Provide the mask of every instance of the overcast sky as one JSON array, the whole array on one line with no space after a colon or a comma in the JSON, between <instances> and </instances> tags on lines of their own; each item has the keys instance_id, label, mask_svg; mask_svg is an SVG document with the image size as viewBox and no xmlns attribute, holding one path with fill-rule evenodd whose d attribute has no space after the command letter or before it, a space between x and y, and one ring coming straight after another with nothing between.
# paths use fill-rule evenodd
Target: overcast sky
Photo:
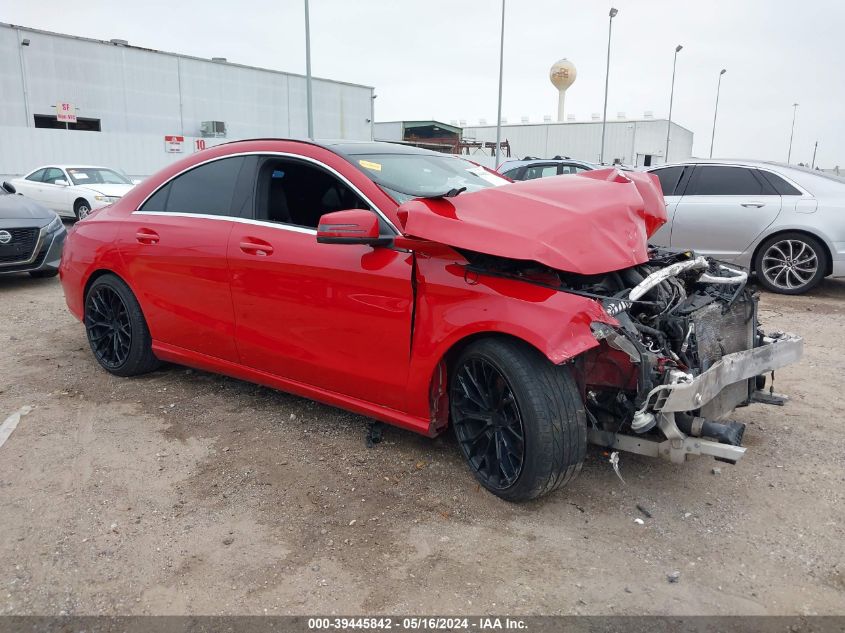
<instances>
[{"instance_id":1,"label":"overcast sky","mask_svg":"<svg viewBox=\"0 0 845 633\"><path fill-rule=\"evenodd\" d=\"M619 8L613 27L608 119L623 111L631 119L650 109L657 118L667 116L674 46L683 44L678 60L673 120L695 132L694 155L708 156L718 72L724 67L714 156L786 160L794 102L799 102L792 162L811 162L814 142L819 141L817 163L824 167L845 166L845 81L840 64L845 58L845 0L507 0L505 47L503 116L515 123L525 114L535 121L556 113L557 94L547 78L550 65L565 56L577 66L578 78L567 94L567 112L584 121L602 109L609 7ZM376 87L376 120L427 119L495 122L501 0L311 0L312 68L315 75ZM122 38L136 45L203 57L222 56L239 63L304 73L303 0L150 0L130 6L121 1L4 0L0 21L99 39Z\"/></svg>"}]
</instances>

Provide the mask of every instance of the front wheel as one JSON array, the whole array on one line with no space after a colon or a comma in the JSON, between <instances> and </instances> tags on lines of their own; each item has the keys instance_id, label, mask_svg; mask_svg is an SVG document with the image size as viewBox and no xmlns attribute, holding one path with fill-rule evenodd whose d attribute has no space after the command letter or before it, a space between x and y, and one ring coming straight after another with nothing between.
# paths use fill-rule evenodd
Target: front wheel
<instances>
[{"instance_id":1,"label":"front wheel","mask_svg":"<svg viewBox=\"0 0 845 633\"><path fill-rule=\"evenodd\" d=\"M487 490L508 501L524 501L536 498L565 484L580 471L586 452L586 415L582 399L568 367L554 365L534 348L517 341L492 338L478 341L468 346L454 364L450 385L450 410L452 424L462 452L476 478Z\"/></svg>"},{"instance_id":2,"label":"front wheel","mask_svg":"<svg viewBox=\"0 0 845 633\"><path fill-rule=\"evenodd\" d=\"M74 212L77 220L81 220L86 218L91 212L91 206L88 201L83 199L78 199L74 205Z\"/></svg>"},{"instance_id":3,"label":"front wheel","mask_svg":"<svg viewBox=\"0 0 845 633\"><path fill-rule=\"evenodd\" d=\"M139 304L131 290L120 278L111 274L105 274L94 281L86 294L84 306L84 323L90 347L98 363L110 373L124 377L142 374L156 369L160 363L153 353L151 336Z\"/></svg>"},{"instance_id":4,"label":"front wheel","mask_svg":"<svg viewBox=\"0 0 845 633\"><path fill-rule=\"evenodd\" d=\"M818 285L825 276L827 269L827 257L825 249L818 240L803 233L789 232L776 235L768 239L760 246L755 261L755 269L760 283L769 290L778 293L795 295L807 292Z\"/></svg>"}]
</instances>

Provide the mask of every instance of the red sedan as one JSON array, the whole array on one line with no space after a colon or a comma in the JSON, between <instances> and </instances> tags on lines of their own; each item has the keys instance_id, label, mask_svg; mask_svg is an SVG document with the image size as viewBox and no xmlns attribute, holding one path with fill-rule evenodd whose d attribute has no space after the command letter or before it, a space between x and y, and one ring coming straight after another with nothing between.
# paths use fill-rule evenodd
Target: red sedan
<instances>
[{"instance_id":1,"label":"red sedan","mask_svg":"<svg viewBox=\"0 0 845 633\"><path fill-rule=\"evenodd\" d=\"M508 500L529 500L556 488L579 472L588 442L681 461L691 454L707 454L730 462L740 458L743 425L716 421L735 406L759 399L760 375L796 359L802 342L796 337L765 338L757 332L755 297L745 289L746 275L690 253L650 250L646 239L667 219L659 184L652 175L604 170L514 184L462 158L393 144L256 140L225 144L190 156L141 183L114 205L94 212L74 227L65 246L60 270L69 310L83 322L95 359L112 374L130 376L154 370L162 360L230 375L338 406L432 437L452 426L472 472L487 489Z\"/></svg>"}]
</instances>

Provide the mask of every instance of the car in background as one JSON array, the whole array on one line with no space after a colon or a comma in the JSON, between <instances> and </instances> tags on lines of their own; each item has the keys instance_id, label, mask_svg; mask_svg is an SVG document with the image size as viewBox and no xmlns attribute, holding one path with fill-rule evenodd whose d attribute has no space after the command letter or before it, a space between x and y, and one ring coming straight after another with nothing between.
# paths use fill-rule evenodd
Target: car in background
<instances>
[{"instance_id":1,"label":"car in background","mask_svg":"<svg viewBox=\"0 0 845 633\"><path fill-rule=\"evenodd\" d=\"M106 167L71 165L52 165L38 168L22 177L10 181L19 194L35 200L64 217L83 219L92 211L116 202L137 183L118 171Z\"/></svg>"},{"instance_id":2,"label":"car in background","mask_svg":"<svg viewBox=\"0 0 845 633\"><path fill-rule=\"evenodd\" d=\"M646 243L667 216L656 176L608 169L514 183L464 158L393 143L261 139L221 144L169 165L111 206L78 223L68 238L60 269L67 306L83 324L93 356L105 370L122 377L150 372L163 360L229 375L325 402L432 437L452 426L469 467L483 487L512 502L534 498L565 484L580 471L588 442L680 462L695 453L734 462L742 456L742 423L716 421L759 395L759 376L799 359L802 345L800 337L758 335L757 296L744 288L749 275L688 252L661 252Z\"/></svg>"},{"instance_id":3,"label":"car in background","mask_svg":"<svg viewBox=\"0 0 845 633\"><path fill-rule=\"evenodd\" d=\"M67 233L62 221L57 214L34 201L15 195L16 191L12 184L4 182L0 188L0 275L27 272L34 277L52 277L57 275L62 249Z\"/></svg>"},{"instance_id":4,"label":"car in background","mask_svg":"<svg viewBox=\"0 0 845 633\"><path fill-rule=\"evenodd\" d=\"M818 171L771 162L730 160L700 160L662 166L648 170L660 180L667 207L668 222L651 238L654 245L694 250L700 254L743 266L755 272L761 285L774 292L786 294L802 294L817 286L825 276L845 276L845 179Z\"/></svg>"},{"instance_id":5,"label":"car in background","mask_svg":"<svg viewBox=\"0 0 845 633\"><path fill-rule=\"evenodd\" d=\"M596 165L584 161L572 159L568 157L555 156L551 159L541 159L529 157L519 160L512 160L506 161L496 170L501 174L515 181L521 181L560 175L569 175L597 169Z\"/></svg>"}]
</instances>

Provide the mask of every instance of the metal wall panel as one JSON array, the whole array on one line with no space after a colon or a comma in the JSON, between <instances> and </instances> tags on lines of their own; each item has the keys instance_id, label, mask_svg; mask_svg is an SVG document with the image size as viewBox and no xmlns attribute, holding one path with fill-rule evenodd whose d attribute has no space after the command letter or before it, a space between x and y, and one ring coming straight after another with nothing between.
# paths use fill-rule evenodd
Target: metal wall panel
<instances>
[{"instance_id":1,"label":"metal wall panel","mask_svg":"<svg viewBox=\"0 0 845 633\"><path fill-rule=\"evenodd\" d=\"M547 158L559 155L595 162L599 161L601 140L601 122L565 123L510 125L502 126L502 139L509 142L513 159L528 156ZM623 164L641 166L645 154L652 155L652 164L662 164L665 150L667 120L607 121L605 147L605 162L609 163L618 158ZM670 141L670 160L675 161L690 158L692 154L693 133L672 122L672 133ZM496 128L492 126L464 127L464 138L481 141L495 141Z\"/></svg>"},{"instance_id":2,"label":"metal wall panel","mask_svg":"<svg viewBox=\"0 0 845 633\"><path fill-rule=\"evenodd\" d=\"M281 137L303 138L307 135L306 80L302 76L160 52L0 24L0 126L23 129L1 139L0 173L22 173L38 163L68 161L137 165L124 168L134 174L149 174L170 159L163 152L163 134L179 134L189 137L199 136L202 121L225 121L228 138ZM372 139L372 87L314 78L314 129L316 138L367 140ZM57 101L74 103L79 117L101 119L101 133L74 131L57 135L61 130L34 130L33 114L54 115ZM28 145L21 151L11 142L14 138ZM23 38L31 40L29 46L20 46Z\"/></svg>"},{"instance_id":3,"label":"metal wall panel","mask_svg":"<svg viewBox=\"0 0 845 633\"><path fill-rule=\"evenodd\" d=\"M91 132L15 127L0 127L0 136L4 147L12 147L14 151L0 152L0 178L5 179L22 175L38 167L53 164L87 164L100 165L120 169L132 176L145 177L195 151L195 137L185 137L183 153L166 153L163 136L144 134L100 134ZM232 139L200 139L209 147Z\"/></svg>"}]
</instances>

